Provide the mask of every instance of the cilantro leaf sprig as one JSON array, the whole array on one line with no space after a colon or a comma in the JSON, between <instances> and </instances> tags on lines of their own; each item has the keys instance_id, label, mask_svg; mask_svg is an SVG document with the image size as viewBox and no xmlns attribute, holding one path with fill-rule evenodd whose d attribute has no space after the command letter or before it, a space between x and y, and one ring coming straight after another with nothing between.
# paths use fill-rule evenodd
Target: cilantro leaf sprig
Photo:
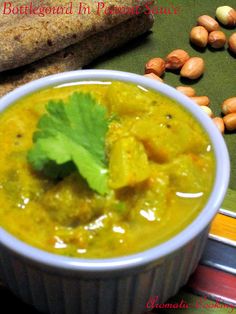
<instances>
[{"instance_id":1,"label":"cilantro leaf sprig","mask_svg":"<svg viewBox=\"0 0 236 314\"><path fill-rule=\"evenodd\" d=\"M33 146L28 155L28 159L34 169L38 171L42 171L51 177L63 176L74 168L77 168L82 177L86 180L90 188L103 195L108 192L108 185L107 181L108 173L105 150L105 138L108 128L107 109L96 102L90 94L80 93L75 92L69 99L67 104L62 101L50 101L46 106L47 113L42 116L38 123L38 129L33 136Z\"/></svg>"}]
</instances>

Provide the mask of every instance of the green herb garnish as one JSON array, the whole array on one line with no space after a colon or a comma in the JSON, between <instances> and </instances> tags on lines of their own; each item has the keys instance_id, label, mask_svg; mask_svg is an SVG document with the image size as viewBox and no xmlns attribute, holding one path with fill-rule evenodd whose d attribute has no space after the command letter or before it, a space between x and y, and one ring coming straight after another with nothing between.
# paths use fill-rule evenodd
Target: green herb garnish
<instances>
[{"instance_id":1,"label":"green herb garnish","mask_svg":"<svg viewBox=\"0 0 236 314\"><path fill-rule=\"evenodd\" d=\"M100 105L92 98L90 94L78 93L73 93L67 103L60 101L51 101L46 105L47 113L40 118L38 125L38 129L33 136L33 146L28 155L28 159L34 169L38 171L42 171L51 177L55 178L64 176L75 168L79 171L81 175L87 182L90 188L103 195L108 192L108 185L107 181L108 173L105 151L105 138L108 128L107 109Z\"/></svg>"}]
</instances>

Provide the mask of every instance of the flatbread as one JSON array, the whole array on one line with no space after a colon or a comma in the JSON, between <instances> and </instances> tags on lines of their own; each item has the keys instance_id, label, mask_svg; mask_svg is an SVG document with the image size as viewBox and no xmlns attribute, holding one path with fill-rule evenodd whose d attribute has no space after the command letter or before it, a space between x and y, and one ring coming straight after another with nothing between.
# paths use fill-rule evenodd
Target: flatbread
<instances>
[{"instance_id":1,"label":"flatbread","mask_svg":"<svg viewBox=\"0 0 236 314\"><path fill-rule=\"evenodd\" d=\"M24 84L32 80L40 78L48 75L77 69L88 64L95 59L110 50L118 47L130 40L148 31L153 26L153 16L144 14L134 17L126 21L121 23L110 29L96 34L84 40L77 44L68 47L61 51L46 57L29 65L13 70L0 73L0 97L19 86Z\"/></svg>"},{"instance_id":2,"label":"flatbread","mask_svg":"<svg viewBox=\"0 0 236 314\"><path fill-rule=\"evenodd\" d=\"M134 16L133 12L114 14L105 14L104 10L97 12L98 2L93 0L86 0L82 2L91 8L90 14L77 14L77 10L74 10L72 15L62 14L48 14L43 17L35 15L19 15L17 20L13 14L4 15L4 20L0 25L0 71L16 68L33 62L63 49L97 33L108 29ZM136 7L138 4L141 8L139 12L143 10L142 4L151 1L145 0L108 0L104 2L105 7L111 10L117 7ZM68 0L45 0L44 5L52 6L68 4ZM12 0L14 5L18 4L22 0ZM79 1L74 0L73 5L78 7ZM1 5L0 21L2 20L3 14ZM32 1L35 6L39 0Z\"/></svg>"}]
</instances>

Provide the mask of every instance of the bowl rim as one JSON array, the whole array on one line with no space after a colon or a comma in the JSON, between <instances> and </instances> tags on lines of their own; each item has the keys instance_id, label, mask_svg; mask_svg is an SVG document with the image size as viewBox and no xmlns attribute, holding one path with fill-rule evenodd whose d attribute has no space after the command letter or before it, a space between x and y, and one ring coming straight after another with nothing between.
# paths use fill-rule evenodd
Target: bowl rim
<instances>
[{"instance_id":1,"label":"bowl rim","mask_svg":"<svg viewBox=\"0 0 236 314\"><path fill-rule=\"evenodd\" d=\"M208 226L220 207L226 193L229 181L230 171L230 164L228 151L223 137L209 117L191 100L186 96L167 84L153 80L147 77L132 73L112 70L78 70L74 71L61 73L45 77L31 82L14 90L0 99L0 112L17 100L36 91L52 86L55 86L72 83L78 81L86 81L93 82L105 80L116 80L133 83L141 86L161 93L175 100L179 103L196 118L208 134L215 154L216 166L215 182L208 201L205 206L195 219L180 232L168 240L154 247L138 253L120 257L98 259L70 257L47 252L25 243L9 233L0 227L0 244L12 252L38 264L71 271L101 272L101 273L140 267L154 262L180 249L200 234Z\"/></svg>"}]
</instances>

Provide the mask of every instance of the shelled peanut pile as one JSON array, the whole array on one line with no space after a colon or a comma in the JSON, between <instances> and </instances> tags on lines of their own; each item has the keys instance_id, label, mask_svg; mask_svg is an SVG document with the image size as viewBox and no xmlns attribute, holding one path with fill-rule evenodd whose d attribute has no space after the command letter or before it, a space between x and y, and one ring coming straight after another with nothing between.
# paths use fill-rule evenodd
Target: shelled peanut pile
<instances>
[{"instance_id":1,"label":"shelled peanut pile","mask_svg":"<svg viewBox=\"0 0 236 314\"><path fill-rule=\"evenodd\" d=\"M228 41L228 50L232 55L236 55L236 32L232 33L228 40L226 36L220 27L220 24L229 28L236 28L236 10L228 6L221 6L216 9L216 16L217 20L208 15L203 15L198 17L197 22L198 25L193 27L190 32L190 41L193 46L203 49L208 45L214 50L224 48ZM164 75L165 71L171 71L179 73L181 77L191 80L196 80L201 78L205 70L205 63L203 58L195 56L191 56L185 51L181 49L176 49L171 52L164 58L156 57L148 61L145 66L145 76L163 82L162 76ZM225 129L228 131L236 131L236 96L232 94L232 97L225 100L221 105L222 117L215 117L210 107L210 100L208 96L197 96L194 88L189 86L179 86L175 88L192 99L196 103L197 103L206 114L211 117L221 133L224 133Z\"/></svg>"}]
</instances>

